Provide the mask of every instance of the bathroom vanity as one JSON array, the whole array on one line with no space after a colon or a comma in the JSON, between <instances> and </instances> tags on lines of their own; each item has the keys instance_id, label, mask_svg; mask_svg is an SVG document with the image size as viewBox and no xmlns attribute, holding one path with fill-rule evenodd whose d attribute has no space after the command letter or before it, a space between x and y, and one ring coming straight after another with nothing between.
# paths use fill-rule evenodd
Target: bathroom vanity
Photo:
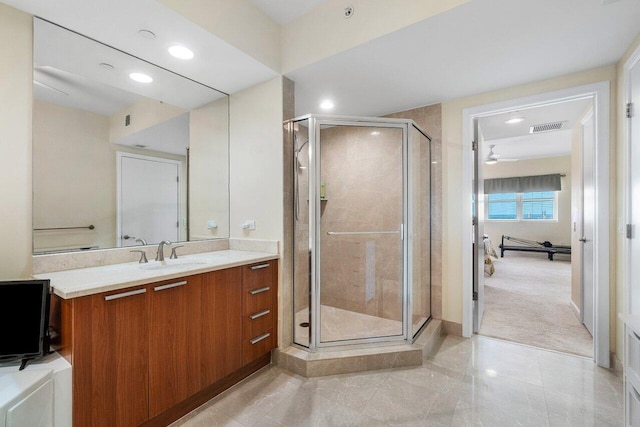
<instances>
[{"instance_id":1,"label":"bathroom vanity","mask_svg":"<svg viewBox=\"0 0 640 427\"><path fill-rule=\"evenodd\" d=\"M38 275L50 279L53 289L51 323L59 334L59 352L72 364L73 386L73 426L110 426L167 425L271 362L271 351L277 344L277 311L278 255L245 251L223 250L207 253L190 255L162 262L130 263L63 271Z\"/></svg>"}]
</instances>

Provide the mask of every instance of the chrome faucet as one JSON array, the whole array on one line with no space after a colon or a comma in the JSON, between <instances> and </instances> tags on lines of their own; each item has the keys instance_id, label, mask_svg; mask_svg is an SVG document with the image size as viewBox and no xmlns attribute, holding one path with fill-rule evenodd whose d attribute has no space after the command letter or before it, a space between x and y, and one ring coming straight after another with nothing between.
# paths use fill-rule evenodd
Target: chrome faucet
<instances>
[{"instance_id":1,"label":"chrome faucet","mask_svg":"<svg viewBox=\"0 0 640 427\"><path fill-rule=\"evenodd\" d=\"M158 261L164 261L164 254L163 250L165 243L166 245L170 245L173 244L169 241L165 240L163 241L161 241L158 245L158 249L157 254L155 260Z\"/></svg>"},{"instance_id":2,"label":"chrome faucet","mask_svg":"<svg viewBox=\"0 0 640 427\"><path fill-rule=\"evenodd\" d=\"M142 238L138 238L137 240L136 238L136 242L142 243L140 244L142 245L147 245L147 244L146 240Z\"/></svg>"}]
</instances>

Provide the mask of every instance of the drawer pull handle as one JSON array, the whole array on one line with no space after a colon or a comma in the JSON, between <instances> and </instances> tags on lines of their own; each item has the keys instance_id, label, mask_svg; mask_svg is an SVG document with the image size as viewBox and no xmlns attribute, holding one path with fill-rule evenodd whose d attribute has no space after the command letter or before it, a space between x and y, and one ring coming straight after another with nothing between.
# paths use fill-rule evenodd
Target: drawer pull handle
<instances>
[{"instance_id":1,"label":"drawer pull handle","mask_svg":"<svg viewBox=\"0 0 640 427\"><path fill-rule=\"evenodd\" d=\"M109 295L104 297L105 301L108 301L123 298L130 296L146 293L146 289L142 288L144 289L140 289L127 292Z\"/></svg>"},{"instance_id":2,"label":"drawer pull handle","mask_svg":"<svg viewBox=\"0 0 640 427\"><path fill-rule=\"evenodd\" d=\"M252 266L249 268L252 270L256 270L266 268L270 266L270 265L268 262L267 264L263 264Z\"/></svg>"},{"instance_id":3,"label":"drawer pull handle","mask_svg":"<svg viewBox=\"0 0 640 427\"><path fill-rule=\"evenodd\" d=\"M270 290L270 287L264 287L260 288L249 291L251 295L254 295L265 292Z\"/></svg>"},{"instance_id":4,"label":"drawer pull handle","mask_svg":"<svg viewBox=\"0 0 640 427\"><path fill-rule=\"evenodd\" d=\"M251 320L255 320L256 319L264 316L270 313L270 310L265 310L258 313L253 314L249 316Z\"/></svg>"},{"instance_id":5,"label":"drawer pull handle","mask_svg":"<svg viewBox=\"0 0 640 427\"><path fill-rule=\"evenodd\" d=\"M182 281L180 282L179 282L168 284L158 286L154 287L154 291L159 291L172 288L178 287L187 284L187 281Z\"/></svg>"},{"instance_id":6,"label":"drawer pull handle","mask_svg":"<svg viewBox=\"0 0 640 427\"><path fill-rule=\"evenodd\" d=\"M259 336L255 338L250 340L250 342L253 346L254 345L270 336L270 333L266 333L264 334Z\"/></svg>"}]
</instances>

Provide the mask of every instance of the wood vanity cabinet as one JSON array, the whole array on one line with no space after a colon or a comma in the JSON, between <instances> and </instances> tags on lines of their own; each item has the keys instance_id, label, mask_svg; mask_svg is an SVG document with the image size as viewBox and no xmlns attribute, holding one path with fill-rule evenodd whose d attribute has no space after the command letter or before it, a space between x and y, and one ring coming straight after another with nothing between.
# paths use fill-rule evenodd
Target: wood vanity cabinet
<instances>
[{"instance_id":1,"label":"wood vanity cabinet","mask_svg":"<svg viewBox=\"0 0 640 427\"><path fill-rule=\"evenodd\" d=\"M203 275L201 317L202 331L201 364L202 386L206 387L212 384L242 367L242 302L241 267L237 267L213 272Z\"/></svg>"},{"instance_id":2,"label":"wood vanity cabinet","mask_svg":"<svg viewBox=\"0 0 640 427\"><path fill-rule=\"evenodd\" d=\"M143 285L110 292L64 300L56 297L55 305L60 317L53 324L62 325L60 353L70 361L73 367L73 426L110 426L166 425L182 416L270 362L270 352L277 344L277 262L273 260Z\"/></svg>"},{"instance_id":3,"label":"wood vanity cabinet","mask_svg":"<svg viewBox=\"0 0 640 427\"><path fill-rule=\"evenodd\" d=\"M139 287L119 291L75 298L66 307L71 309L72 343L71 357L73 381L73 426L136 426L147 420L149 416L149 349L148 340L149 332L147 287Z\"/></svg>"},{"instance_id":4,"label":"wood vanity cabinet","mask_svg":"<svg viewBox=\"0 0 640 427\"><path fill-rule=\"evenodd\" d=\"M201 337L202 325L200 314L202 287L202 279L208 275L202 274L155 283L148 287L149 302L149 416L154 417L199 391L201 387L200 363L201 359Z\"/></svg>"}]
</instances>

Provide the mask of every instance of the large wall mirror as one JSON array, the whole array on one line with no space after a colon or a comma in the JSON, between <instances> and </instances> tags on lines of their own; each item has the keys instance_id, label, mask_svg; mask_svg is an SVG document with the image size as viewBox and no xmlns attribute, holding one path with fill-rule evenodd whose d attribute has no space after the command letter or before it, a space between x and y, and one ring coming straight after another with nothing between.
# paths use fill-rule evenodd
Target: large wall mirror
<instances>
[{"instance_id":1,"label":"large wall mirror","mask_svg":"<svg viewBox=\"0 0 640 427\"><path fill-rule=\"evenodd\" d=\"M69 252L158 243L163 240L177 242L229 237L229 106L226 94L46 21L34 17L33 191L33 254Z\"/></svg>"}]
</instances>

